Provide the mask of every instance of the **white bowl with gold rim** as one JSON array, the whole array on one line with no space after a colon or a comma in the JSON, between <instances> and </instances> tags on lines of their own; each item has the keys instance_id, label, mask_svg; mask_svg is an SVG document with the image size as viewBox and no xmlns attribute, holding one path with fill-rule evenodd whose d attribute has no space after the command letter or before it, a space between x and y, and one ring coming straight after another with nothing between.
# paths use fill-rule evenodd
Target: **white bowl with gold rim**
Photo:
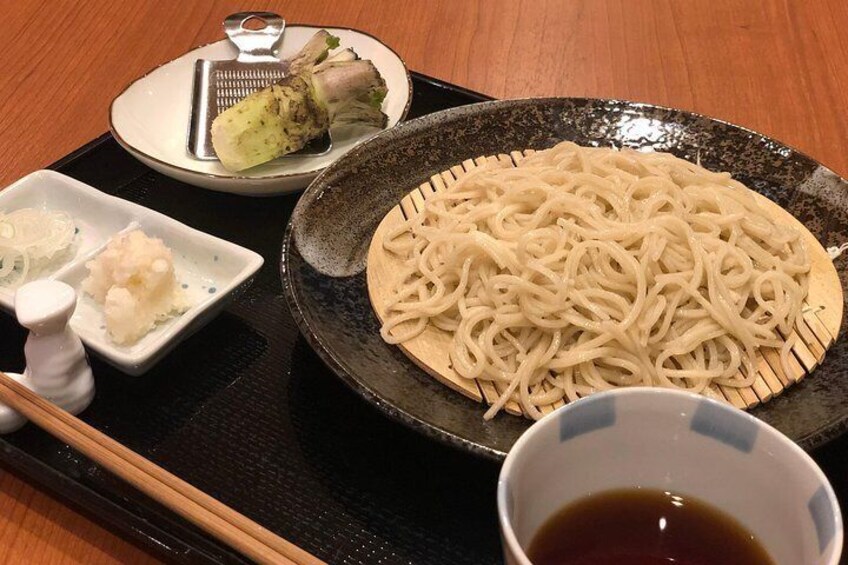
<instances>
[{"instance_id":1,"label":"white bowl with gold rim","mask_svg":"<svg viewBox=\"0 0 848 565\"><path fill-rule=\"evenodd\" d=\"M317 174L360 142L377 133L374 129L358 135L333 140L333 148L324 155L286 157L237 173L228 172L218 161L197 160L187 151L187 139L192 101L192 88L195 62L199 59L216 60L235 59L238 50L227 38L195 49L154 69L132 83L112 101L109 115L111 132L117 141L136 158L158 172L186 183L213 190L253 196L268 196L288 193L305 188ZM390 48L371 35L354 29L287 25L279 52L282 59L292 56L321 28L340 38L341 48L353 48L361 58L371 60L387 83L388 93L383 103L383 110L388 116L388 127L392 127L405 118L410 106L412 90L411 79L403 60Z\"/></svg>"}]
</instances>

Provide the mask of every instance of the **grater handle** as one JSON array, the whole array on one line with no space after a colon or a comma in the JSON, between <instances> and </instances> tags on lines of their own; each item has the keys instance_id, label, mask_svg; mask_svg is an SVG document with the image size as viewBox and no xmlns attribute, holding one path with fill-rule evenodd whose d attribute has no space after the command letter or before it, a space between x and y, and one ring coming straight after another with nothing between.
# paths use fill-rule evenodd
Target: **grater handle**
<instances>
[{"instance_id":1,"label":"grater handle","mask_svg":"<svg viewBox=\"0 0 848 565\"><path fill-rule=\"evenodd\" d=\"M232 43L240 50L236 61L249 63L258 62L279 62L278 53L285 27L285 20L277 14L269 12L240 12L228 16L223 23L224 30ZM260 20L266 25L261 29L250 29L243 26L250 19Z\"/></svg>"}]
</instances>

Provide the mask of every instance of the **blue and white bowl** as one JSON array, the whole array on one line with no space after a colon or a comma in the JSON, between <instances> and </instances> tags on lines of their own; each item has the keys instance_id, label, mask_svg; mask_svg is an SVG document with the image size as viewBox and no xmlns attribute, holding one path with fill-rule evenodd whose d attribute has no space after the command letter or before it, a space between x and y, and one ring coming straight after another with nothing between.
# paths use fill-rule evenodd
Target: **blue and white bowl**
<instances>
[{"instance_id":1,"label":"blue and white bowl","mask_svg":"<svg viewBox=\"0 0 848 565\"><path fill-rule=\"evenodd\" d=\"M596 394L563 407L533 425L517 442L507 456L499 478L497 501L506 562L511 565L531 565L524 551L545 521L566 505L591 494L616 489L636 487L668 491L701 499L734 517L762 542L776 564L838 565L843 543L842 515L832 487L813 459L777 430L746 413L719 402L685 392L658 389L634 388Z\"/></svg>"}]
</instances>

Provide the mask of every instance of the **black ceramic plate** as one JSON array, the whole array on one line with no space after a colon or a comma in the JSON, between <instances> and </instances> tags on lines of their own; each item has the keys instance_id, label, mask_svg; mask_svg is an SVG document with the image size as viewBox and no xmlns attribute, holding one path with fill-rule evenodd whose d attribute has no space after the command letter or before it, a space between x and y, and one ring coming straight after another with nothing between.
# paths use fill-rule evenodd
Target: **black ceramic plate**
<instances>
[{"instance_id":1,"label":"black ceramic plate","mask_svg":"<svg viewBox=\"0 0 848 565\"><path fill-rule=\"evenodd\" d=\"M283 284L295 319L317 353L349 386L390 416L429 435L477 453L501 458L531 422L505 413L486 423L482 418L484 407L446 388L417 368L398 348L384 344L379 335L379 325L369 303L364 272L365 258L371 236L384 215L408 192L430 176L468 158L526 148L547 148L564 139L585 145L648 148L670 152L714 170L730 171L734 177L780 204L801 220L826 247L848 241L848 183L814 160L778 142L738 126L683 111L630 102L583 99L530 99L480 103L428 115L383 132L339 159L313 182L298 202L285 236L281 262ZM838 340L811 377L751 413L771 424L809 450L835 437L848 427L848 358L845 340ZM848 276L840 267L840 279L845 289Z\"/></svg>"}]
</instances>

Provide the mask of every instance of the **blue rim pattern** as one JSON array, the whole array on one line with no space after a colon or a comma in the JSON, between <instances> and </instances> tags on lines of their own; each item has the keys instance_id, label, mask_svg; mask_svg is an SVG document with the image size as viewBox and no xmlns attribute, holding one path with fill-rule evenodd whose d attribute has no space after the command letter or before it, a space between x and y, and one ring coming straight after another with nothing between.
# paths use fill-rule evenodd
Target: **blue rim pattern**
<instances>
[{"instance_id":1,"label":"blue rim pattern","mask_svg":"<svg viewBox=\"0 0 848 565\"><path fill-rule=\"evenodd\" d=\"M811 498L808 504L808 508L816 529L820 553L823 553L835 535L834 516L834 510L829 500L827 492L822 484Z\"/></svg>"},{"instance_id":2,"label":"blue rim pattern","mask_svg":"<svg viewBox=\"0 0 848 565\"><path fill-rule=\"evenodd\" d=\"M574 404L571 410L563 412L560 421L559 437L561 443L593 431L613 426L616 421L615 397L601 396L599 397L589 397L582 401Z\"/></svg>"},{"instance_id":3,"label":"blue rim pattern","mask_svg":"<svg viewBox=\"0 0 848 565\"><path fill-rule=\"evenodd\" d=\"M724 407L712 402L700 402L694 414L689 429L699 434L715 439L744 453L750 453L753 449L758 433L758 428L755 422L746 417L728 412Z\"/></svg>"}]
</instances>

